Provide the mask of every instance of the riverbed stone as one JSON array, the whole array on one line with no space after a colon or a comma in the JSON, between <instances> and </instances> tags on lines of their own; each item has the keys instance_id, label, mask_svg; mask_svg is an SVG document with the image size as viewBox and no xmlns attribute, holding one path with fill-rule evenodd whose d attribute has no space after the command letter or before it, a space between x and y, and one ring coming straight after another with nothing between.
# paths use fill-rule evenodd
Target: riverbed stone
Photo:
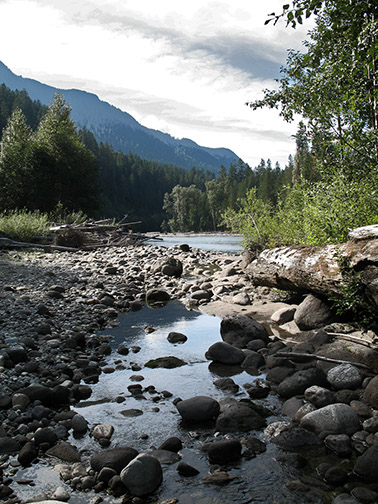
<instances>
[{"instance_id":1,"label":"riverbed stone","mask_svg":"<svg viewBox=\"0 0 378 504\"><path fill-rule=\"evenodd\" d=\"M159 446L159 450L167 450L176 453L182 449L183 445L182 446L182 441L177 437L176 436L172 436L167 439Z\"/></svg>"},{"instance_id":2,"label":"riverbed stone","mask_svg":"<svg viewBox=\"0 0 378 504\"><path fill-rule=\"evenodd\" d=\"M315 368L310 368L304 370L298 371L283 380L279 385L277 389L277 393L282 397L288 398L297 395L302 395L306 389L314 385L322 386L326 382L323 373L319 370Z\"/></svg>"},{"instance_id":3,"label":"riverbed stone","mask_svg":"<svg viewBox=\"0 0 378 504\"><path fill-rule=\"evenodd\" d=\"M195 468L188 464L182 461L178 464L177 469L178 473L182 476L189 477L195 476L199 474L199 471Z\"/></svg>"},{"instance_id":4,"label":"riverbed stone","mask_svg":"<svg viewBox=\"0 0 378 504\"><path fill-rule=\"evenodd\" d=\"M311 432L299 427L291 427L283 430L277 435L273 437L271 441L280 448L292 452L298 452L321 446L321 441L315 433Z\"/></svg>"},{"instance_id":5,"label":"riverbed stone","mask_svg":"<svg viewBox=\"0 0 378 504\"><path fill-rule=\"evenodd\" d=\"M220 413L216 420L215 430L223 433L240 432L247 432L251 430L258 429L266 425L266 420L252 408L245 403L240 402L232 398L224 398L220 400Z\"/></svg>"},{"instance_id":6,"label":"riverbed stone","mask_svg":"<svg viewBox=\"0 0 378 504\"><path fill-rule=\"evenodd\" d=\"M134 496L142 496L150 494L159 487L162 481L163 477L162 469L159 461L154 457L145 453L142 453L132 460L122 471L120 475L121 481Z\"/></svg>"},{"instance_id":7,"label":"riverbed stone","mask_svg":"<svg viewBox=\"0 0 378 504\"><path fill-rule=\"evenodd\" d=\"M52 456L58 458L63 461L71 463L80 462L81 458L80 454L77 447L65 441L61 440L55 445L47 450L46 453L47 455Z\"/></svg>"},{"instance_id":8,"label":"riverbed stone","mask_svg":"<svg viewBox=\"0 0 378 504\"><path fill-rule=\"evenodd\" d=\"M341 457L347 457L352 453L351 445L351 441L350 437L346 434L339 434L337 435L329 435L325 437L324 442L325 446L334 452Z\"/></svg>"},{"instance_id":9,"label":"riverbed stone","mask_svg":"<svg viewBox=\"0 0 378 504\"><path fill-rule=\"evenodd\" d=\"M271 317L272 322L276 323L278 325L282 325L292 320L293 320L295 312L297 307L296 306L294 307L285 307L278 310L273 313Z\"/></svg>"},{"instance_id":10,"label":"riverbed stone","mask_svg":"<svg viewBox=\"0 0 378 504\"><path fill-rule=\"evenodd\" d=\"M360 477L364 480L375 482L378 480L378 444L374 444L366 450L357 460L356 464L354 466L354 472Z\"/></svg>"},{"instance_id":11,"label":"riverbed stone","mask_svg":"<svg viewBox=\"0 0 378 504\"><path fill-rule=\"evenodd\" d=\"M235 460L238 460L241 456L242 446L239 440L233 439L224 439L226 440L217 441L209 444L207 452L209 458L211 462L218 464L226 464Z\"/></svg>"},{"instance_id":12,"label":"riverbed stone","mask_svg":"<svg viewBox=\"0 0 378 504\"><path fill-rule=\"evenodd\" d=\"M361 373L357 367L350 364L341 364L330 369L327 374L327 381L335 388L340 390L343 389L354 389L361 386L363 378Z\"/></svg>"},{"instance_id":13,"label":"riverbed stone","mask_svg":"<svg viewBox=\"0 0 378 504\"><path fill-rule=\"evenodd\" d=\"M217 342L210 346L205 355L207 359L224 364L231 365L235 365L240 364L244 361L245 357L244 352L240 349L228 343L224 342Z\"/></svg>"},{"instance_id":14,"label":"riverbed stone","mask_svg":"<svg viewBox=\"0 0 378 504\"><path fill-rule=\"evenodd\" d=\"M221 323L221 336L224 341L238 348L246 348L249 342L256 339L260 339L267 343L270 340L268 334L265 328L257 321L245 315L232 315L224 318Z\"/></svg>"},{"instance_id":15,"label":"riverbed stone","mask_svg":"<svg viewBox=\"0 0 378 504\"><path fill-rule=\"evenodd\" d=\"M161 357L156 359L152 359L145 364L146 367L154 369L155 368L161 368L172 369L174 368L183 366L187 364L185 361L174 356L168 356L166 357Z\"/></svg>"},{"instance_id":16,"label":"riverbed stone","mask_svg":"<svg viewBox=\"0 0 378 504\"><path fill-rule=\"evenodd\" d=\"M321 327L327 324L332 319L332 315L328 305L314 295L308 294L305 299L297 308L294 316L294 320L300 330L305 331Z\"/></svg>"},{"instance_id":17,"label":"riverbed stone","mask_svg":"<svg viewBox=\"0 0 378 504\"><path fill-rule=\"evenodd\" d=\"M363 396L363 401L375 409L378 410L378 375L374 377L373 377L365 389Z\"/></svg>"},{"instance_id":18,"label":"riverbed stone","mask_svg":"<svg viewBox=\"0 0 378 504\"><path fill-rule=\"evenodd\" d=\"M107 467L115 470L118 475L125 466L138 455L138 451L131 447L125 446L123 447L119 447L107 450L91 456L90 460L90 464L93 470L97 472L100 472L102 468Z\"/></svg>"},{"instance_id":19,"label":"riverbed stone","mask_svg":"<svg viewBox=\"0 0 378 504\"><path fill-rule=\"evenodd\" d=\"M218 402L214 399L206 396L196 396L186 400L180 401L176 404L176 406L183 420L190 422L205 422L210 420L218 416L220 410L220 406Z\"/></svg>"},{"instance_id":20,"label":"riverbed stone","mask_svg":"<svg viewBox=\"0 0 378 504\"><path fill-rule=\"evenodd\" d=\"M305 390L304 395L305 399L310 402L315 406L319 408L326 406L335 402L335 398L333 393L329 390L323 387L321 387L314 385Z\"/></svg>"},{"instance_id":21,"label":"riverbed stone","mask_svg":"<svg viewBox=\"0 0 378 504\"><path fill-rule=\"evenodd\" d=\"M102 424L95 426L93 429L93 436L95 439L99 439L103 438L107 439L111 439L112 436L114 432L114 428L112 425L106 424Z\"/></svg>"},{"instance_id":22,"label":"riverbed stone","mask_svg":"<svg viewBox=\"0 0 378 504\"><path fill-rule=\"evenodd\" d=\"M187 336L181 333L177 332L170 332L167 337L167 339L170 343L175 344L177 343L181 344L186 342L188 338L187 337Z\"/></svg>"},{"instance_id":23,"label":"riverbed stone","mask_svg":"<svg viewBox=\"0 0 378 504\"><path fill-rule=\"evenodd\" d=\"M309 413L303 417L300 423L301 427L317 433L326 432L337 434L353 434L360 429L360 422L358 416L350 406L343 403L336 403L324 407Z\"/></svg>"}]
</instances>

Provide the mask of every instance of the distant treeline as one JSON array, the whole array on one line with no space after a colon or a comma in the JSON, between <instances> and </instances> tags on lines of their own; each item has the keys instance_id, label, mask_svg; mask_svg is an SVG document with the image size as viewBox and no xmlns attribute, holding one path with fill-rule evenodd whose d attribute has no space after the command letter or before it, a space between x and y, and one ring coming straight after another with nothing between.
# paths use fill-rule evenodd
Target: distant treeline
<instances>
[{"instance_id":1,"label":"distant treeline","mask_svg":"<svg viewBox=\"0 0 378 504\"><path fill-rule=\"evenodd\" d=\"M228 209L238 210L238 199L244 198L251 188L256 188L259 197L274 204L283 185L291 184L293 165L292 160L283 171L277 163L273 168L270 160L262 160L256 168L252 169L240 160L227 167L221 166L217 178L213 173L194 167L189 170L145 160L134 154L117 152L109 144L97 143L92 133L85 128L78 131L70 116L70 108L58 93L49 108L36 101L32 101L25 91L11 91L3 83L0 87L0 131L2 135L0 154L0 211L21 208L50 212L59 204L70 210L82 210L94 217L121 217L129 212L131 220L142 220L141 230L159 230L162 225L165 230L184 231L214 230L222 226L222 213Z\"/></svg>"}]
</instances>

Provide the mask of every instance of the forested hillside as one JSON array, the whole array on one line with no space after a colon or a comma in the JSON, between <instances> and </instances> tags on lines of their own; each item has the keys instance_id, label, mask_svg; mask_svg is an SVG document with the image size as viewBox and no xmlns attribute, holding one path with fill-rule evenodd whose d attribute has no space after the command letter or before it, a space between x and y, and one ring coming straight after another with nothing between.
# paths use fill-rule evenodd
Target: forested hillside
<instances>
[{"instance_id":1,"label":"forested hillside","mask_svg":"<svg viewBox=\"0 0 378 504\"><path fill-rule=\"evenodd\" d=\"M273 168L270 160L263 161L253 170L240 160L227 168L221 165L217 179L211 172L196 168L186 170L167 164L160 164L145 160L134 154L125 155L108 144L98 143L93 134L85 128L79 131L70 117L70 107L58 93L48 108L30 99L25 91L12 91L2 85L0 89L0 123L3 128L0 156L0 211L23 208L45 212L52 212L58 204L69 211L82 210L91 216L120 218L126 213L130 214L131 220L142 221L139 230L150 230L201 231L224 229L223 214L227 209L237 209L239 199L245 197L250 188L255 188L259 197L270 204L275 205L282 185L291 183L293 162L284 171L276 164Z\"/></svg>"}]
</instances>

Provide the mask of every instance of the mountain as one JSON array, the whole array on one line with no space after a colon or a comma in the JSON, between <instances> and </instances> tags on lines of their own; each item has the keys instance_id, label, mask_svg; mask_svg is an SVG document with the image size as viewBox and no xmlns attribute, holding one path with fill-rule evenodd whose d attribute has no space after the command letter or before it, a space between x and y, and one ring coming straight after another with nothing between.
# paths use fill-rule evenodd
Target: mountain
<instances>
[{"instance_id":1,"label":"mountain","mask_svg":"<svg viewBox=\"0 0 378 504\"><path fill-rule=\"evenodd\" d=\"M177 139L168 134L142 126L129 114L101 100L94 94L75 89L59 89L72 109L71 117L80 128L84 126L93 133L98 142L107 142L116 150L120 150L126 154L130 152L148 160L175 165L187 169L194 167L201 168L217 173L222 164L227 167L239 157L231 150L224 148L209 148L200 146L190 139ZM55 93L58 89L31 79L16 75L0 61L0 83L3 83L12 90L25 90L33 100L39 100L43 104L50 104Z\"/></svg>"}]
</instances>

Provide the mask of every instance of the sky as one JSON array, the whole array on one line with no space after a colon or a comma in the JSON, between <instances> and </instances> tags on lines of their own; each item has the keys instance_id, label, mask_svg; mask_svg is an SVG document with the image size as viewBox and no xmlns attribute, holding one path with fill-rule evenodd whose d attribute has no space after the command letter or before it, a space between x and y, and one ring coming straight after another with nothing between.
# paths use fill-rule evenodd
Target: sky
<instances>
[{"instance_id":1,"label":"sky","mask_svg":"<svg viewBox=\"0 0 378 504\"><path fill-rule=\"evenodd\" d=\"M254 111L244 104L248 101L262 98L264 89L275 88L281 65L285 64L288 48L300 49L310 25L294 30L283 23L263 25L269 13L280 13L284 0L189 0L0 0L0 60L15 73L63 89L75 88L94 93L101 99L129 113L144 126L160 130L178 138L188 138L206 147L228 147L252 167L256 166L261 158L279 162L283 168L290 154L295 154L295 141L292 137L296 132L297 124L287 124L279 116L278 111L265 109Z\"/></svg>"}]
</instances>

